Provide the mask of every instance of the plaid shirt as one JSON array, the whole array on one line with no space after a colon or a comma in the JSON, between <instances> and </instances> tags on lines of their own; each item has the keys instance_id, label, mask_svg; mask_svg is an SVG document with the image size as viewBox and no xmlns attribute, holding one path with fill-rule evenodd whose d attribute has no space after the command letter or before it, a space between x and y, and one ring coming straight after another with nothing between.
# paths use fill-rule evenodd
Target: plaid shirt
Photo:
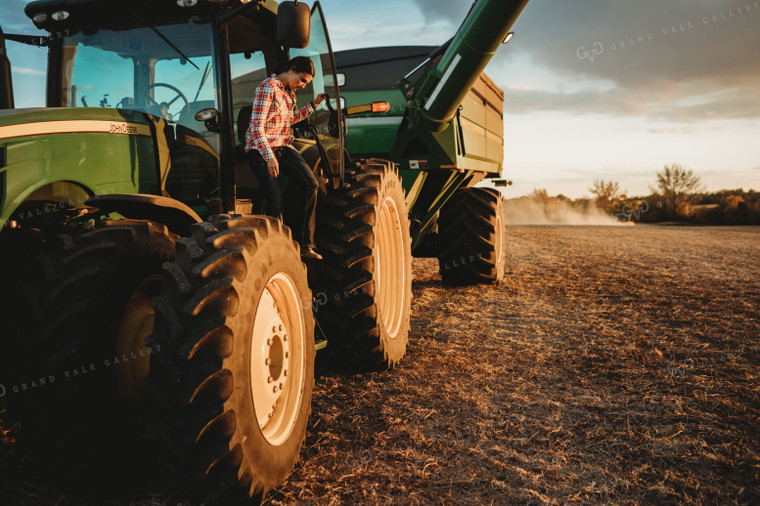
<instances>
[{"instance_id":1,"label":"plaid shirt","mask_svg":"<svg viewBox=\"0 0 760 506\"><path fill-rule=\"evenodd\" d=\"M290 126L308 117L314 110L311 103L296 109L296 96L292 90L286 90L276 74L273 74L259 84L255 92L250 123L245 138L245 152L256 148L266 161L274 157L273 148L292 145L293 137Z\"/></svg>"}]
</instances>

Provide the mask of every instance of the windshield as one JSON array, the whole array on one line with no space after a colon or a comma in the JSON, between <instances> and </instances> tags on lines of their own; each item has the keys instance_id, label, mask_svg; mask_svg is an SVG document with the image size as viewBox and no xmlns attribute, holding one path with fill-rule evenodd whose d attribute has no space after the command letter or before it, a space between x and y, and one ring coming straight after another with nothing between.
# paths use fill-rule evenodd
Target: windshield
<instances>
[{"instance_id":1,"label":"windshield","mask_svg":"<svg viewBox=\"0 0 760 506\"><path fill-rule=\"evenodd\" d=\"M219 110L217 89L212 54L212 33L208 24L187 23L118 31L102 29L93 34L79 33L63 38L61 60L60 105L71 107L95 107L129 109L148 113L170 121L165 132L171 155L172 168L162 192L185 202L205 199L217 186L216 174L219 167L220 135L208 131L202 123L195 120L194 116L199 110L212 107Z\"/></svg>"},{"instance_id":2,"label":"windshield","mask_svg":"<svg viewBox=\"0 0 760 506\"><path fill-rule=\"evenodd\" d=\"M61 105L73 107L111 107L135 109L159 115L172 121L195 126L193 117L199 108L217 106L211 55L211 35L207 25L190 23L156 27L164 39L149 27L122 31L101 30L91 35L79 34L63 39L63 71Z\"/></svg>"}]
</instances>

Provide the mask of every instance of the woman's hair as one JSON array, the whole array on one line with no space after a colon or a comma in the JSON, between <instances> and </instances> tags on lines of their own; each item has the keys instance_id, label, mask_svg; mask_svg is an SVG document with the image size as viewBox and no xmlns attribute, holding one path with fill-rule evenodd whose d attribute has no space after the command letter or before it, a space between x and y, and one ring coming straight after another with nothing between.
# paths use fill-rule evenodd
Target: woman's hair
<instances>
[{"instance_id":1,"label":"woman's hair","mask_svg":"<svg viewBox=\"0 0 760 506\"><path fill-rule=\"evenodd\" d=\"M293 58L287 62L285 70L289 70L294 69L296 73L305 73L310 75L313 77L315 73L314 66L312 61L309 57L305 56L299 56Z\"/></svg>"}]
</instances>

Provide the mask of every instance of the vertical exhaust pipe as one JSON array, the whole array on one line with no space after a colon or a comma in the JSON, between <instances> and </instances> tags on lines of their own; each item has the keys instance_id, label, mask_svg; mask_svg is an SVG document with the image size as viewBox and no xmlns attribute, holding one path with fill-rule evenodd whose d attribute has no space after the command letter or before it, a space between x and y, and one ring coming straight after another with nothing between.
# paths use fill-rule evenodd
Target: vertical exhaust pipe
<instances>
[{"instance_id":1,"label":"vertical exhaust pipe","mask_svg":"<svg viewBox=\"0 0 760 506\"><path fill-rule=\"evenodd\" d=\"M1 27L0 30L0 110L13 109L14 107L14 98L12 80L11 67L10 62L7 56L7 52L5 42L5 37Z\"/></svg>"}]
</instances>

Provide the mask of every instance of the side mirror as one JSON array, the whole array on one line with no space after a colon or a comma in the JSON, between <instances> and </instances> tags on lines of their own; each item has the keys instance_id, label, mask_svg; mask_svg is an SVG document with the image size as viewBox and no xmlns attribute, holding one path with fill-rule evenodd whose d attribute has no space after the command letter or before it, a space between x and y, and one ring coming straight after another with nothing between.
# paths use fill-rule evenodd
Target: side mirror
<instances>
[{"instance_id":1,"label":"side mirror","mask_svg":"<svg viewBox=\"0 0 760 506\"><path fill-rule=\"evenodd\" d=\"M221 131L222 127L219 120L219 112L214 108L208 108L198 111L194 116L196 121L203 122L205 126L209 131L217 133Z\"/></svg>"},{"instance_id":2,"label":"side mirror","mask_svg":"<svg viewBox=\"0 0 760 506\"><path fill-rule=\"evenodd\" d=\"M301 49L305 48L309 45L310 37L310 29L311 13L308 5L302 2L284 1L278 5L277 24L277 38L279 43L288 48L297 48Z\"/></svg>"}]
</instances>

